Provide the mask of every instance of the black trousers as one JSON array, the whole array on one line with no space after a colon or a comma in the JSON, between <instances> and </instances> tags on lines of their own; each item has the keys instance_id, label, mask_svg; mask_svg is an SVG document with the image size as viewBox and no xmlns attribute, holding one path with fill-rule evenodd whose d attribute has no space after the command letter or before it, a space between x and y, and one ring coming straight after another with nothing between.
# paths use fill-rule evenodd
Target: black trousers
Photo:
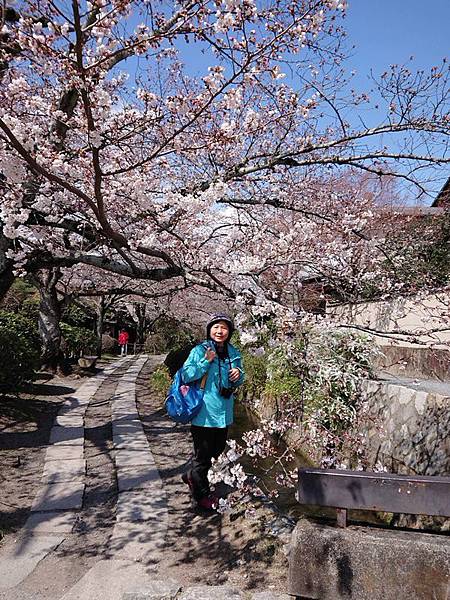
<instances>
[{"instance_id":1,"label":"black trousers","mask_svg":"<svg viewBox=\"0 0 450 600\"><path fill-rule=\"evenodd\" d=\"M207 475L211 465L211 458L217 458L222 453L226 445L228 427L222 428L214 428L191 425L191 432L193 440L194 450L193 464L190 474L193 484L193 494L195 499L198 500L210 494L210 488Z\"/></svg>"}]
</instances>

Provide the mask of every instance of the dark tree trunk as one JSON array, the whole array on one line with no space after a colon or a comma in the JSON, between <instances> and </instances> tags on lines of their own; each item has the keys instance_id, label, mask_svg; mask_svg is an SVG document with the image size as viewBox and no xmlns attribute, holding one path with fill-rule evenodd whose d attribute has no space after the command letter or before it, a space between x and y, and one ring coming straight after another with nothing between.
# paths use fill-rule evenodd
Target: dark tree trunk
<instances>
[{"instance_id":1,"label":"dark tree trunk","mask_svg":"<svg viewBox=\"0 0 450 600\"><path fill-rule=\"evenodd\" d=\"M61 332L60 328L61 308L61 304L58 299L57 294L56 285L61 275L58 269L51 269L47 271L41 271L35 278L39 288L40 300L38 325L42 343L42 368L55 373L63 363L63 358L61 350Z\"/></svg>"},{"instance_id":2,"label":"dark tree trunk","mask_svg":"<svg viewBox=\"0 0 450 600\"><path fill-rule=\"evenodd\" d=\"M145 337L147 321L146 312L146 304L136 304L136 315L138 319L136 340L138 344L143 345L145 341Z\"/></svg>"},{"instance_id":3,"label":"dark tree trunk","mask_svg":"<svg viewBox=\"0 0 450 600\"><path fill-rule=\"evenodd\" d=\"M103 332L104 320L106 310L105 305L105 299L103 295L100 298L99 304L97 305L96 326L97 344L96 353L99 358L102 354L102 336Z\"/></svg>"},{"instance_id":4,"label":"dark tree trunk","mask_svg":"<svg viewBox=\"0 0 450 600\"><path fill-rule=\"evenodd\" d=\"M6 253L11 248L11 241L3 235L2 226L0 221L0 301L3 299L14 281L13 266L13 261L7 258ZM0 193L1 191L1 181L0 183Z\"/></svg>"},{"instance_id":5,"label":"dark tree trunk","mask_svg":"<svg viewBox=\"0 0 450 600\"><path fill-rule=\"evenodd\" d=\"M1 249L0 251L0 301L4 298L12 285L14 281L13 267L12 263L7 258L4 263Z\"/></svg>"}]
</instances>

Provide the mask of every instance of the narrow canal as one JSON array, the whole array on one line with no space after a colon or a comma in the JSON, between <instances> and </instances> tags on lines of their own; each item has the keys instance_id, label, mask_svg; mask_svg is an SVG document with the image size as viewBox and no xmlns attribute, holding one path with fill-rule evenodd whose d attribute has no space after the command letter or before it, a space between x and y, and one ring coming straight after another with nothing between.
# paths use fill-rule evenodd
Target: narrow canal
<instances>
[{"instance_id":1,"label":"narrow canal","mask_svg":"<svg viewBox=\"0 0 450 600\"><path fill-rule=\"evenodd\" d=\"M282 474L282 469L276 462L273 457L254 461L249 457L243 457L240 461L246 473L254 476L261 482L260 486L266 494L273 490L277 490L277 496L273 498L274 504L285 514L296 519L305 514L305 512L295 499L295 487L290 488L279 485L276 480L278 475ZM258 428L258 419L240 402L236 402L235 407L235 421L230 431L230 438L235 439L239 444L243 433ZM308 466L306 462L301 456L297 456L295 460L287 465L290 470L304 466ZM287 448L284 442L273 439L276 450L281 453Z\"/></svg>"},{"instance_id":2,"label":"narrow canal","mask_svg":"<svg viewBox=\"0 0 450 600\"><path fill-rule=\"evenodd\" d=\"M264 493L273 490L277 490L277 495L273 498L273 502L282 513L296 520L302 517L308 517L332 522L336 522L336 511L332 508L300 505L295 498L296 486L289 487L280 486L276 480L278 475L282 473L282 469L272 457L252 461L250 457L244 457L240 461L247 475L253 475L261 482L260 486ZM242 434L258 427L258 420L239 400L235 405L235 422L231 428L229 437L240 443ZM347 520L359 523L386 526L386 522L379 519L375 513L366 511L349 511ZM299 453L292 463L288 464L289 470L312 465ZM277 454L281 454L286 448L286 443L273 439Z\"/></svg>"}]
</instances>

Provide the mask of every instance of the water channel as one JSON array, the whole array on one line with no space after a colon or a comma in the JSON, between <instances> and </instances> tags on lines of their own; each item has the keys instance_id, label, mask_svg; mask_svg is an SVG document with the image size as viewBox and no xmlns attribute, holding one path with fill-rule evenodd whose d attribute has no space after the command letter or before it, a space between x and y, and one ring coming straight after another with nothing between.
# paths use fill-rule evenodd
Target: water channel
<instances>
[{"instance_id":1,"label":"water channel","mask_svg":"<svg viewBox=\"0 0 450 600\"><path fill-rule=\"evenodd\" d=\"M281 468L277 465L272 457L265 459L258 459L256 466L248 456L240 460L247 475L253 475L262 483L261 487L266 494L268 490L277 490L278 494L273 498L273 502L281 513L288 516L296 521L303 516L335 523L336 519L336 511L332 508L300 505L295 498L296 487L291 488L280 486L276 481L277 475L282 472ZM242 434L258 427L258 418L238 400L235 404L235 421L230 430L229 437L240 443ZM377 525L386 525L371 511L349 511L348 520L353 522ZM293 463L289 465L289 470L303 467L312 466L300 453L295 456ZM283 451L287 448L283 441L273 440L276 445L277 450Z\"/></svg>"}]
</instances>

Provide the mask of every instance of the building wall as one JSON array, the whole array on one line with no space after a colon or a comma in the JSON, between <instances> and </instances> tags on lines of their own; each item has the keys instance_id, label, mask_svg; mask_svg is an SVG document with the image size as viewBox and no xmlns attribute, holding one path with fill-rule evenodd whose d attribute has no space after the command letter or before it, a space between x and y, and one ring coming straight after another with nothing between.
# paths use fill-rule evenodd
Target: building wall
<instances>
[{"instance_id":1,"label":"building wall","mask_svg":"<svg viewBox=\"0 0 450 600\"><path fill-rule=\"evenodd\" d=\"M412 344L419 343L450 348L450 291L421 297L401 298L385 301L332 306L327 309L327 314L338 322L345 324L352 324L373 330L379 342L384 344L391 343L395 340ZM392 334L388 339L385 334Z\"/></svg>"}]
</instances>

